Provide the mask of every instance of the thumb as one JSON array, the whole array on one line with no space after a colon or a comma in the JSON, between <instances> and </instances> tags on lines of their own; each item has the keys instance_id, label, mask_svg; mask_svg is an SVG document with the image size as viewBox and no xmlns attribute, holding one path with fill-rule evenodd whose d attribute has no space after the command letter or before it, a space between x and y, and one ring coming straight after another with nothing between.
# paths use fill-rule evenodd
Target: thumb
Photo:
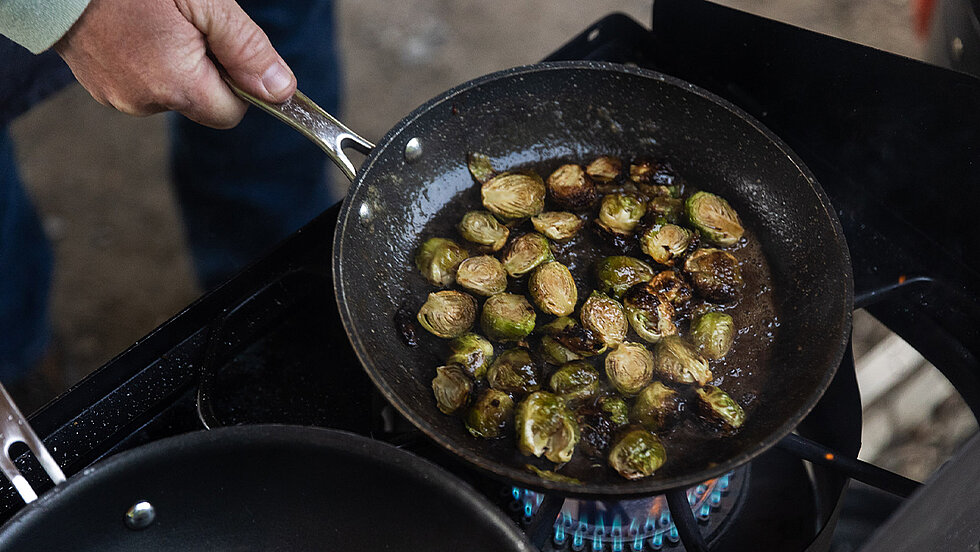
<instances>
[{"instance_id":1,"label":"thumb","mask_svg":"<svg viewBox=\"0 0 980 552\"><path fill-rule=\"evenodd\" d=\"M177 5L184 17L205 35L210 50L234 82L247 92L269 102L280 103L289 98L296 89L296 80L292 72L273 47L265 33L247 15L234 0L178 0Z\"/></svg>"}]
</instances>

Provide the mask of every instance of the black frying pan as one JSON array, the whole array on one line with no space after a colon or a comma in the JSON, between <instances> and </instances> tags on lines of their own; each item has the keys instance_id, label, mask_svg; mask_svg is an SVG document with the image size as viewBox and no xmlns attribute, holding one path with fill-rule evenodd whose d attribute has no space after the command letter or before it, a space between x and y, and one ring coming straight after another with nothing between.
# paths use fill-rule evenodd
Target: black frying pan
<instances>
[{"instance_id":1,"label":"black frying pan","mask_svg":"<svg viewBox=\"0 0 980 552\"><path fill-rule=\"evenodd\" d=\"M853 288L849 258L842 231L827 197L798 157L770 131L732 104L690 84L651 71L605 63L575 62L539 64L495 73L458 86L421 106L387 133L356 174L340 147L350 140L363 152L371 145L344 128L293 103L265 108L285 119L298 115L314 122L308 134L354 179L339 219L334 242L334 283L340 312L352 344L371 379L392 404L428 436L482 470L524 486L582 496L640 495L690 485L723 473L763 452L795 428L827 388L843 355L850 332ZM747 408L748 420L735 436L717 436L691 426L668 449L668 462L654 477L628 482L607 468L577 473L583 484L543 480L524 467L530 461L516 451L512 437L490 442L470 437L460 420L438 412L429 385L445 354L445 344L426 334L414 349L403 344L393 323L398 309L408 300L417 307L433 289L415 271L412 258L419 243L432 235L449 235L462 209L479 205L478 188L466 170L466 157L472 151L489 155L498 171L556 159L587 160L602 153L631 158L643 154L666 157L692 186L718 193L730 201L759 242L771 272L772 314L756 312L750 323L755 334L775 333L772 344L753 352L742 365L714 368L724 375L724 387Z\"/></svg>"}]
</instances>

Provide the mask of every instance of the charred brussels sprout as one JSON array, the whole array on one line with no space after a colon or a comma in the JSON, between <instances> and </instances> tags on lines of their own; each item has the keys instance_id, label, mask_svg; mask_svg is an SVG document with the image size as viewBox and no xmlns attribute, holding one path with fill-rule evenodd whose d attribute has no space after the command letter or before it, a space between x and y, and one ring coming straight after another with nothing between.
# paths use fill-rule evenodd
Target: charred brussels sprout
<instances>
[{"instance_id":1,"label":"charred brussels sprout","mask_svg":"<svg viewBox=\"0 0 980 552\"><path fill-rule=\"evenodd\" d=\"M613 297L620 298L632 286L638 283L649 281L654 275L654 270L650 265L636 258L627 256L610 256L602 259L595 265L595 274L599 290Z\"/></svg>"},{"instance_id":2,"label":"charred brussels sprout","mask_svg":"<svg viewBox=\"0 0 980 552\"><path fill-rule=\"evenodd\" d=\"M647 212L663 218L670 223L676 223L680 221L684 211L684 204L681 199L668 196L657 196L648 200L647 207Z\"/></svg>"},{"instance_id":3,"label":"charred brussels sprout","mask_svg":"<svg viewBox=\"0 0 980 552\"><path fill-rule=\"evenodd\" d=\"M603 156L595 159L586 167L586 172L594 181L602 183L608 183L618 178L622 170L622 163L620 159L608 156Z\"/></svg>"},{"instance_id":4,"label":"charred brussels sprout","mask_svg":"<svg viewBox=\"0 0 980 552\"><path fill-rule=\"evenodd\" d=\"M418 312L417 319L424 328L436 336L444 338L454 338L467 332L472 327L476 317L477 303L473 297L465 293L453 290L445 290L429 294L428 298Z\"/></svg>"},{"instance_id":5,"label":"charred brussels sprout","mask_svg":"<svg viewBox=\"0 0 980 552\"><path fill-rule=\"evenodd\" d=\"M530 232L516 238L510 242L504 250L501 261L504 268L509 275L515 278L522 276L540 265L554 260L548 240L542 235L535 232Z\"/></svg>"},{"instance_id":6,"label":"charred brussels sprout","mask_svg":"<svg viewBox=\"0 0 980 552\"><path fill-rule=\"evenodd\" d=\"M584 221L572 212L548 211L531 218L532 225L537 231L550 239L558 241L568 239L574 236L584 225Z\"/></svg>"},{"instance_id":7,"label":"charred brussels sprout","mask_svg":"<svg viewBox=\"0 0 980 552\"><path fill-rule=\"evenodd\" d=\"M464 249L451 240L443 238L430 238L421 245L416 254L415 260L416 266L420 273L432 284L440 287L450 285L454 280L458 265L469 256Z\"/></svg>"},{"instance_id":8,"label":"charred brussels sprout","mask_svg":"<svg viewBox=\"0 0 980 552\"><path fill-rule=\"evenodd\" d=\"M702 417L713 423L728 429L738 429L745 422L745 413L741 406L725 392L716 386L706 386L696 390L698 398L699 411Z\"/></svg>"},{"instance_id":9,"label":"charred brussels sprout","mask_svg":"<svg viewBox=\"0 0 980 552\"><path fill-rule=\"evenodd\" d=\"M555 170L547 179L547 190L554 203L564 208L577 211L586 209L593 205L597 198L597 191L594 183L588 176L581 166L574 164L566 164Z\"/></svg>"},{"instance_id":10,"label":"charred brussels sprout","mask_svg":"<svg viewBox=\"0 0 980 552\"><path fill-rule=\"evenodd\" d=\"M630 166L630 179L638 184L657 185L668 187L676 185L676 174L670 164L664 161L648 159L636 159Z\"/></svg>"},{"instance_id":11,"label":"charred brussels sprout","mask_svg":"<svg viewBox=\"0 0 980 552\"><path fill-rule=\"evenodd\" d=\"M654 369L654 355L641 344L625 342L621 344L607 355L605 362L605 369L607 377L614 388L624 395L633 396L640 392L652 380Z\"/></svg>"},{"instance_id":12,"label":"charred brussels sprout","mask_svg":"<svg viewBox=\"0 0 980 552\"><path fill-rule=\"evenodd\" d=\"M614 234L625 235L630 235L639 223L646 211L645 203L631 194L613 193L603 197L600 208L597 224L606 230Z\"/></svg>"},{"instance_id":13,"label":"charred brussels sprout","mask_svg":"<svg viewBox=\"0 0 980 552\"><path fill-rule=\"evenodd\" d=\"M625 478L632 480L650 476L666 462L666 451L658 437L645 429L635 428L620 435L611 448L609 455L609 465Z\"/></svg>"},{"instance_id":14,"label":"charred brussels sprout","mask_svg":"<svg viewBox=\"0 0 980 552\"><path fill-rule=\"evenodd\" d=\"M481 153L473 152L467 155L467 165L470 172L474 179L481 184L486 183L496 175L496 171L493 168L489 157Z\"/></svg>"},{"instance_id":15,"label":"charred brussels sprout","mask_svg":"<svg viewBox=\"0 0 980 552\"><path fill-rule=\"evenodd\" d=\"M488 340L476 333L466 333L452 340L449 345L450 353L446 364L455 364L462 368L469 377L476 380L483 378L493 359L494 352L492 344Z\"/></svg>"},{"instance_id":16,"label":"charred brussels sprout","mask_svg":"<svg viewBox=\"0 0 980 552\"><path fill-rule=\"evenodd\" d=\"M487 255L467 258L458 266L456 277L456 282L465 289L478 295L485 296L491 296L506 290L507 284L507 275L502 265L496 258Z\"/></svg>"},{"instance_id":17,"label":"charred brussels sprout","mask_svg":"<svg viewBox=\"0 0 980 552\"><path fill-rule=\"evenodd\" d=\"M452 414L460 410L466 405L473 386L472 382L460 366L453 365L436 367L437 376L432 380L432 387L438 409L445 414Z\"/></svg>"},{"instance_id":18,"label":"charred brussels sprout","mask_svg":"<svg viewBox=\"0 0 980 552\"><path fill-rule=\"evenodd\" d=\"M542 179L537 174L513 173L504 173L494 177L482 185L481 192L483 205L489 211L505 220L518 220L537 215L543 210L546 192Z\"/></svg>"},{"instance_id":19,"label":"charred brussels sprout","mask_svg":"<svg viewBox=\"0 0 980 552\"><path fill-rule=\"evenodd\" d=\"M592 365L584 361L566 363L549 377L549 387L568 404L577 403L592 398L599 390L599 374Z\"/></svg>"},{"instance_id":20,"label":"charred brussels sprout","mask_svg":"<svg viewBox=\"0 0 980 552\"><path fill-rule=\"evenodd\" d=\"M654 382L644 388L637 397L630 412L631 419L651 431L659 431L668 429L675 424L679 417L682 402L679 393L659 382Z\"/></svg>"},{"instance_id":21,"label":"charred brussels sprout","mask_svg":"<svg viewBox=\"0 0 980 552\"><path fill-rule=\"evenodd\" d=\"M599 399L598 404L601 411L605 413L614 424L618 426L622 426L628 423L628 418L629 408L625 400L619 396L607 395Z\"/></svg>"},{"instance_id":22,"label":"charred brussels sprout","mask_svg":"<svg viewBox=\"0 0 980 552\"><path fill-rule=\"evenodd\" d=\"M693 297L693 290L690 284L677 272L673 270L665 270L655 275L648 283L648 288L651 293L660 293L676 308L684 307Z\"/></svg>"},{"instance_id":23,"label":"charred brussels sprout","mask_svg":"<svg viewBox=\"0 0 980 552\"><path fill-rule=\"evenodd\" d=\"M538 381L537 370L527 350L520 348L514 348L501 353L496 360L492 363L487 372L487 380L492 388L510 393L526 393L537 390L540 386Z\"/></svg>"},{"instance_id":24,"label":"charred brussels sprout","mask_svg":"<svg viewBox=\"0 0 980 552\"><path fill-rule=\"evenodd\" d=\"M589 298L582 306L580 312L580 319L584 327L598 336L605 345L612 346L617 345L625 340L629 325L625 311L618 301L598 292L593 291Z\"/></svg>"},{"instance_id":25,"label":"charred brussels sprout","mask_svg":"<svg viewBox=\"0 0 980 552\"><path fill-rule=\"evenodd\" d=\"M489 339L497 341L519 341L531 333L534 329L536 316L533 308L523 296L507 293L501 293L492 296L485 301L481 315L481 325L483 332Z\"/></svg>"},{"instance_id":26,"label":"charred brussels sprout","mask_svg":"<svg viewBox=\"0 0 980 552\"><path fill-rule=\"evenodd\" d=\"M514 416L514 401L507 393L491 388L484 391L464 416L464 423L468 431L474 436L489 439L500 437Z\"/></svg>"},{"instance_id":27,"label":"charred brussels sprout","mask_svg":"<svg viewBox=\"0 0 980 552\"><path fill-rule=\"evenodd\" d=\"M731 253L719 249L707 248L699 248L690 255L684 265L684 270L690 277L694 288L700 295L709 300L718 303L728 303L736 300L739 296L743 283L738 261Z\"/></svg>"},{"instance_id":28,"label":"charred brussels sprout","mask_svg":"<svg viewBox=\"0 0 980 552\"><path fill-rule=\"evenodd\" d=\"M560 316L567 316L573 312L577 299L577 288L569 269L560 263L556 262L550 262L537 267L531 277L528 284L529 292L536 305L545 313Z\"/></svg>"},{"instance_id":29,"label":"charred brussels sprout","mask_svg":"<svg viewBox=\"0 0 980 552\"><path fill-rule=\"evenodd\" d=\"M665 378L678 383L695 383L701 387L713 379L708 363L693 346L677 335L664 337L656 344L654 368L657 373Z\"/></svg>"},{"instance_id":30,"label":"charred brussels sprout","mask_svg":"<svg viewBox=\"0 0 980 552\"><path fill-rule=\"evenodd\" d=\"M558 463L569 462L580 437L579 430L575 419L559 397L551 393L539 391L530 395L516 407L517 447L524 455L543 456L552 461Z\"/></svg>"},{"instance_id":31,"label":"charred brussels sprout","mask_svg":"<svg viewBox=\"0 0 980 552\"><path fill-rule=\"evenodd\" d=\"M538 350L539 354L546 363L559 366L572 361L581 359L583 356L576 353L556 340L551 336L546 335L541 338Z\"/></svg>"},{"instance_id":32,"label":"charred brussels sprout","mask_svg":"<svg viewBox=\"0 0 980 552\"><path fill-rule=\"evenodd\" d=\"M712 310L700 316L692 323L690 337L693 343L707 358L716 360L725 356L731 348L734 338L735 329L733 319L729 314Z\"/></svg>"},{"instance_id":33,"label":"charred brussels sprout","mask_svg":"<svg viewBox=\"0 0 980 552\"><path fill-rule=\"evenodd\" d=\"M688 248L692 242L693 234L690 230L674 224L667 223L665 224L656 224L646 229L640 237L640 243L643 251L657 262L664 265L673 265L676 261Z\"/></svg>"},{"instance_id":34,"label":"charred brussels sprout","mask_svg":"<svg viewBox=\"0 0 980 552\"><path fill-rule=\"evenodd\" d=\"M623 303L630 325L639 336L646 341L656 344L664 335L673 335L677 333L677 328L674 322L675 311L672 305L664 295L651 289L648 283L640 283L630 288L623 297Z\"/></svg>"},{"instance_id":35,"label":"charred brussels sprout","mask_svg":"<svg viewBox=\"0 0 980 552\"><path fill-rule=\"evenodd\" d=\"M724 247L734 245L742 237L744 230L736 213L725 199L708 192L701 191L690 196L685 203L685 211L689 221L708 241L716 245Z\"/></svg>"},{"instance_id":36,"label":"charred brussels sprout","mask_svg":"<svg viewBox=\"0 0 980 552\"><path fill-rule=\"evenodd\" d=\"M463 217L457 227L460 234L463 238L470 242L489 247L493 251L499 251L505 244L509 235L509 231L507 227L500 223L494 215L488 211L468 211Z\"/></svg>"},{"instance_id":37,"label":"charred brussels sprout","mask_svg":"<svg viewBox=\"0 0 980 552\"><path fill-rule=\"evenodd\" d=\"M546 337L552 337L555 342L564 347L574 354L585 357L601 354L606 351L606 346L596 334L579 324L573 318L562 316L541 328Z\"/></svg>"}]
</instances>

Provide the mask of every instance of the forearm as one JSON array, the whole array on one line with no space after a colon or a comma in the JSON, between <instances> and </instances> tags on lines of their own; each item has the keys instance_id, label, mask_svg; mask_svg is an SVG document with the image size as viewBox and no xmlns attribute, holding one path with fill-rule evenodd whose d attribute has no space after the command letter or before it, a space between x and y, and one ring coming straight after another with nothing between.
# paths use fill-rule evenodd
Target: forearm
<instances>
[{"instance_id":1,"label":"forearm","mask_svg":"<svg viewBox=\"0 0 980 552\"><path fill-rule=\"evenodd\" d=\"M0 33L36 54L48 49L64 35L81 15L90 0L0 0Z\"/></svg>"}]
</instances>

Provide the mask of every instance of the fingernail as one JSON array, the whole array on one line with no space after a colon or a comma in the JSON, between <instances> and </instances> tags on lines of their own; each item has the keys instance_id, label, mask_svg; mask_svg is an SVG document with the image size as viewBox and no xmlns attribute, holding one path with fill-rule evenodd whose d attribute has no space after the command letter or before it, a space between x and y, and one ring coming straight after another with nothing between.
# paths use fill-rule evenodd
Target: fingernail
<instances>
[{"instance_id":1,"label":"fingernail","mask_svg":"<svg viewBox=\"0 0 980 552\"><path fill-rule=\"evenodd\" d=\"M268 92L273 95L278 96L287 89L291 85L292 75L282 62L277 62L270 66L265 72L262 77L262 81L263 85Z\"/></svg>"}]
</instances>

